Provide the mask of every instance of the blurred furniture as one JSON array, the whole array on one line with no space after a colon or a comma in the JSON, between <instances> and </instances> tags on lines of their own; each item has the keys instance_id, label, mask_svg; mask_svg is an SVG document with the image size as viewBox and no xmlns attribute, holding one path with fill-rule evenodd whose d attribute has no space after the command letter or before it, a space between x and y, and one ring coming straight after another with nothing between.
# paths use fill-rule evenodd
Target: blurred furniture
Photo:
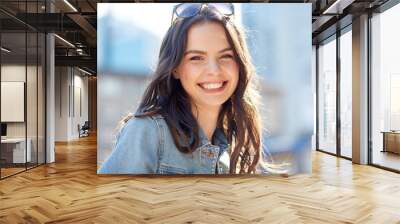
<instances>
[{"instance_id":1,"label":"blurred furniture","mask_svg":"<svg viewBox=\"0 0 400 224\"><path fill-rule=\"evenodd\" d=\"M78 123L78 126L79 138L83 137L87 137L89 134L90 124L89 126L89 121L85 121L84 125L80 126Z\"/></svg>"},{"instance_id":2,"label":"blurred furniture","mask_svg":"<svg viewBox=\"0 0 400 224\"><path fill-rule=\"evenodd\" d=\"M18 164L22 163L23 164L27 162L31 162L31 146L32 142L30 138L27 138L27 143L26 152L25 149L25 138L7 138L5 139L1 139L1 159L6 162L4 163L11 164Z\"/></svg>"},{"instance_id":3,"label":"blurred furniture","mask_svg":"<svg viewBox=\"0 0 400 224\"><path fill-rule=\"evenodd\" d=\"M390 152L398 154L400 154L400 131L388 131L384 132L380 132L383 133L383 151L381 152Z\"/></svg>"},{"instance_id":4,"label":"blurred furniture","mask_svg":"<svg viewBox=\"0 0 400 224\"><path fill-rule=\"evenodd\" d=\"M5 123L1 123L1 139L6 139L7 135L7 124Z\"/></svg>"}]
</instances>

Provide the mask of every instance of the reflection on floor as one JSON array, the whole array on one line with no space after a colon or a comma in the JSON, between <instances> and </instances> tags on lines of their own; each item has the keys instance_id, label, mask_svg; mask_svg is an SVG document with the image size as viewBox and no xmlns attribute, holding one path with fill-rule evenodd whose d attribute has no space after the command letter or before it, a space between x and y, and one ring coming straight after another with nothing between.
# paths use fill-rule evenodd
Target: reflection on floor
<instances>
[{"instance_id":1,"label":"reflection on floor","mask_svg":"<svg viewBox=\"0 0 400 224\"><path fill-rule=\"evenodd\" d=\"M348 158L352 158L352 149L347 147L342 147L341 150L341 155Z\"/></svg>"},{"instance_id":2,"label":"reflection on floor","mask_svg":"<svg viewBox=\"0 0 400 224\"><path fill-rule=\"evenodd\" d=\"M375 164L393 169L399 170L400 172L400 155L395 153L389 152L383 152L376 150L373 154L373 164Z\"/></svg>"},{"instance_id":3,"label":"reflection on floor","mask_svg":"<svg viewBox=\"0 0 400 224\"><path fill-rule=\"evenodd\" d=\"M1 178L4 178L11 175L21 172L26 170L26 167L29 169L36 166L36 163L29 163L25 166L25 164L2 164L1 173Z\"/></svg>"},{"instance_id":4,"label":"reflection on floor","mask_svg":"<svg viewBox=\"0 0 400 224\"><path fill-rule=\"evenodd\" d=\"M1 168L1 178L3 178L11 175L25 170L25 166L24 168Z\"/></svg>"}]
</instances>

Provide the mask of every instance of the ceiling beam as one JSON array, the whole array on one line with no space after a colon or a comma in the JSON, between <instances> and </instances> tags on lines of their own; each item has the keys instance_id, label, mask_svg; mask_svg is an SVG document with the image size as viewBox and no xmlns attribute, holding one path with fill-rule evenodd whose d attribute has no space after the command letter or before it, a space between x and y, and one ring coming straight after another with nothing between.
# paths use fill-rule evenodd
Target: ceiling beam
<instances>
[{"instance_id":1,"label":"ceiling beam","mask_svg":"<svg viewBox=\"0 0 400 224\"><path fill-rule=\"evenodd\" d=\"M96 39L97 35L96 34L97 32L95 28L88 22L86 18L79 14L75 14L75 13L73 14L67 14L68 17L72 20L78 25L82 28L82 30L91 38L87 38L87 41L91 41L90 45L92 46L96 46Z\"/></svg>"},{"instance_id":2,"label":"ceiling beam","mask_svg":"<svg viewBox=\"0 0 400 224\"><path fill-rule=\"evenodd\" d=\"M55 56L55 65L58 66L76 66L87 67L96 72L97 64L96 56Z\"/></svg>"},{"instance_id":3,"label":"ceiling beam","mask_svg":"<svg viewBox=\"0 0 400 224\"><path fill-rule=\"evenodd\" d=\"M325 9L322 14L342 14L344 9L346 8L354 2L356 0L336 0Z\"/></svg>"}]
</instances>

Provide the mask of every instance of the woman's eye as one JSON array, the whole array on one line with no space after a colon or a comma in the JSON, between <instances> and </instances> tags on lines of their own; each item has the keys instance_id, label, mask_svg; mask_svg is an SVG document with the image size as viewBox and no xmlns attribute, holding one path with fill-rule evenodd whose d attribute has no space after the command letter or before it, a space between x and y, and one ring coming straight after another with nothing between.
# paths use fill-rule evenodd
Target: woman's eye
<instances>
[{"instance_id":1,"label":"woman's eye","mask_svg":"<svg viewBox=\"0 0 400 224\"><path fill-rule=\"evenodd\" d=\"M194 57L190 57L189 60L193 61L198 60L202 60L202 57L200 56L192 56Z\"/></svg>"},{"instance_id":2,"label":"woman's eye","mask_svg":"<svg viewBox=\"0 0 400 224\"><path fill-rule=\"evenodd\" d=\"M229 54L225 54L227 55L223 55L222 58L227 58L228 59L233 58L233 55Z\"/></svg>"}]
</instances>

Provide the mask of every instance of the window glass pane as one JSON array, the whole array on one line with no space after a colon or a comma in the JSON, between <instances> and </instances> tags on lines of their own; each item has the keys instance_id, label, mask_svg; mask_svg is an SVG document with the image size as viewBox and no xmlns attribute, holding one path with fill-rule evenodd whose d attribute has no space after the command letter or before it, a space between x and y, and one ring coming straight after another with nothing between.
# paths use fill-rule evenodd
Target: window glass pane
<instances>
[{"instance_id":1,"label":"window glass pane","mask_svg":"<svg viewBox=\"0 0 400 224\"><path fill-rule=\"evenodd\" d=\"M316 148L316 114L317 110L316 105L316 82L316 47L314 44L312 47L312 58L311 62L312 66L311 73L311 78L312 86L311 84L313 96L313 116L314 120L313 126L312 145L312 150L315 150Z\"/></svg>"},{"instance_id":2,"label":"window glass pane","mask_svg":"<svg viewBox=\"0 0 400 224\"><path fill-rule=\"evenodd\" d=\"M341 115L340 113L341 127L341 155L347 157L352 158L352 34L351 30L341 35L340 40L340 70L341 68L340 77L340 107Z\"/></svg>"},{"instance_id":3,"label":"window glass pane","mask_svg":"<svg viewBox=\"0 0 400 224\"><path fill-rule=\"evenodd\" d=\"M400 23L400 4L399 4L384 12L373 16L372 21L372 76L372 141L373 145L372 150L372 163L393 169L400 170L400 101L400 65L399 61L400 43L400 33L397 31Z\"/></svg>"},{"instance_id":4,"label":"window glass pane","mask_svg":"<svg viewBox=\"0 0 400 224\"><path fill-rule=\"evenodd\" d=\"M319 143L319 149L332 153L336 153L336 41L335 39L323 45L320 45L318 49L318 57L319 69L318 73L319 77L319 90L318 88L319 96Z\"/></svg>"}]
</instances>

